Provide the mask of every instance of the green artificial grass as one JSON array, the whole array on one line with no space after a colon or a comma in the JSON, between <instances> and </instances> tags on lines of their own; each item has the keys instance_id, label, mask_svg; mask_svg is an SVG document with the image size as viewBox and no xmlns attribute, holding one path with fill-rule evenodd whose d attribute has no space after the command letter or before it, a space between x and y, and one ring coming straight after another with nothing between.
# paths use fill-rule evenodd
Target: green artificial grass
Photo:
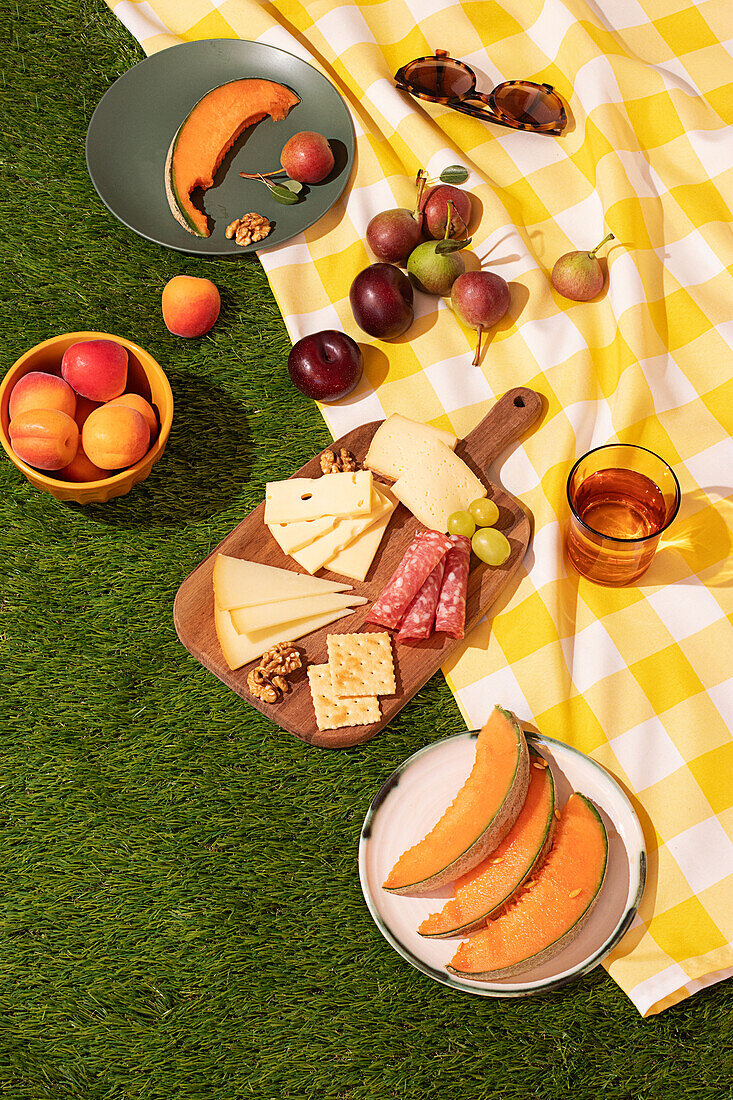
<instances>
[{"instance_id":1,"label":"green artificial grass","mask_svg":"<svg viewBox=\"0 0 733 1100\"><path fill-rule=\"evenodd\" d=\"M360 825L372 795L396 765L419 746L463 727L457 708L441 676L435 676L384 733L364 746L340 753L312 749L278 729L190 659L176 639L170 611L181 580L262 496L266 479L288 475L329 439L316 407L293 390L285 372L288 336L257 260L206 261L163 250L125 230L103 207L86 176L83 138L93 107L110 84L143 54L100 0L54 0L20 5L1 0L4 165L0 330L3 370L34 343L66 330L100 329L135 339L163 363L173 387L177 410L167 452L144 486L105 506L66 506L33 489L3 457L1 478L0 696L0 1095L11 1100L232 1100L242 1097L317 1097L321 1100L515 1098L723 1097L730 1084L730 987L720 985L645 1023L602 969L556 994L510 1003L459 995L414 972L381 938L362 901L355 864ZM171 275L184 272L212 277L223 294L222 318L207 337L189 342L169 335L161 320L160 291Z\"/></svg>"}]
</instances>

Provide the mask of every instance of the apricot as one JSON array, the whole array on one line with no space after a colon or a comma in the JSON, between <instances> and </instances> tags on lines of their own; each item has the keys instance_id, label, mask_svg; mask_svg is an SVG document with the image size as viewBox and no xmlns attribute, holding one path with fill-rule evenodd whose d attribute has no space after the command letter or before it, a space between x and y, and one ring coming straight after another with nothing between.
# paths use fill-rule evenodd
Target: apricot
<instances>
[{"instance_id":1,"label":"apricot","mask_svg":"<svg viewBox=\"0 0 733 1100\"><path fill-rule=\"evenodd\" d=\"M147 423L150 431L150 442L154 441L158 433L158 421L153 407L141 396L135 393L126 393L108 402L108 406L121 405L135 409L143 416Z\"/></svg>"},{"instance_id":2,"label":"apricot","mask_svg":"<svg viewBox=\"0 0 733 1100\"><path fill-rule=\"evenodd\" d=\"M71 387L59 376L37 371L32 371L20 378L13 388L10 395L8 413L11 420L22 412L39 409L56 409L74 418L76 407L76 397Z\"/></svg>"},{"instance_id":3,"label":"apricot","mask_svg":"<svg viewBox=\"0 0 733 1100\"><path fill-rule=\"evenodd\" d=\"M95 402L106 402L124 393L127 380L128 358L127 350L116 341L99 339L79 342L70 346L63 355L61 368L62 376L77 393Z\"/></svg>"},{"instance_id":4,"label":"apricot","mask_svg":"<svg viewBox=\"0 0 733 1100\"><path fill-rule=\"evenodd\" d=\"M57 409L37 409L21 412L10 422L9 433L12 449L19 458L33 467L43 470L58 470L68 465L76 454L79 435L78 428L73 418L66 413Z\"/></svg>"},{"instance_id":5,"label":"apricot","mask_svg":"<svg viewBox=\"0 0 733 1100\"><path fill-rule=\"evenodd\" d=\"M110 472L95 465L88 457L84 451L81 438L78 445L76 454L69 464L59 471L59 476L69 481L77 483L95 481L105 479L110 476Z\"/></svg>"},{"instance_id":6,"label":"apricot","mask_svg":"<svg viewBox=\"0 0 733 1100\"><path fill-rule=\"evenodd\" d=\"M79 395L76 400L76 412L74 417L81 433L81 431L87 418L92 411L100 406L100 402L95 402Z\"/></svg>"},{"instance_id":7,"label":"apricot","mask_svg":"<svg viewBox=\"0 0 733 1100\"><path fill-rule=\"evenodd\" d=\"M134 464L144 456L149 446L150 434L147 422L140 412L127 406L105 404L90 413L84 425L82 436L83 449L91 462L105 470L118 470Z\"/></svg>"},{"instance_id":8,"label":"apricot","mask_svg":"<svg viewBox=\"0 0 733 1100\"><path fill-rule=\"evenodd\" d=\"M164 322L171 333L188 338L201 336L210 329L218 318L221 303L218 289L209 279L180 275L172 278L165 286L162 293L162 310Z\"/></svg>"}]
</instances>

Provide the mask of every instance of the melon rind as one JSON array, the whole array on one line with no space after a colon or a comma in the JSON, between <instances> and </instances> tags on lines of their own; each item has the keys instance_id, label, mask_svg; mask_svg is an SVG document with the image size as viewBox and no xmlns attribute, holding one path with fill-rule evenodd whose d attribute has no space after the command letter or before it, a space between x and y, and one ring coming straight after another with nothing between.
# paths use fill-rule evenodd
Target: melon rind
<instances>
[{"instance_id":1,"label":"melon rind","mask_svg":"<svg viewBox=\"0 0 733 1100\"><path fill-rule=\"evenodd\" d=\"M597 819L603 834L605 845L605 860L596 890L587 907L581 915L567 931L545 948L508 967L490 971L472 972L457 969L448 964L445 968L456 976L476 981L493 981L504 978L509 978L540 966L549 961L575 940L587 922L601 893L608 866L608 838L604 824L596 807L586 796L579 795Z\"/></svg>"},{"instance_id":2,"label":"melon rind","mask_svg":"<svg viewBox=\"0 0 733 1100\"><path fill-rule=\"evenodd\" d=\"M548 764L547 771L552 787L552 799L549 820L544 839L534 858L526 867L523 875L515 884L511 891L507 894L493 907L472 921L437 932L423 932L418 929L419 934L427 939L444 939L462 937L485 926L487 920L507 905L533 873L537 871L548 854L553 842L556 821L555 812L557 805L557 791L551 769ZM530 748L530 764L534 762L531 758L544 759L534 749Z\"/></svg>"},{"instance_id":3,"label":"melon rind","mask_svg":"<svg viewBox=\"0 0 733 1100\"><path fill-rule=\"evenodd\" d=\"M513 727L518 740L519 750L513 781L500 807L477 839L459 856L444 868L424 880L396 887L382 887L391 893L410 896L423 894L439 888L453 881L474 868L493 851L508 833L520 812L526 798L529 782L529 752L525 736L513 714L498 706L496 707Z\"/></svg>"},{"instance_id":4,"label":"melon rind","mask_svg":"<svg viewBox=\"0 0 733 1100\"><path fill-rule=\"evenodd\" d=\"M171 212L176 220L190 233L201 238L205 237L194 224L188 218L183 207L179 204L179 200L175 190L172 169L172 161L175 148L182 127L178 128L170 144L166 158L164 176L166 195Z\"/></svg>"}]
</instances>

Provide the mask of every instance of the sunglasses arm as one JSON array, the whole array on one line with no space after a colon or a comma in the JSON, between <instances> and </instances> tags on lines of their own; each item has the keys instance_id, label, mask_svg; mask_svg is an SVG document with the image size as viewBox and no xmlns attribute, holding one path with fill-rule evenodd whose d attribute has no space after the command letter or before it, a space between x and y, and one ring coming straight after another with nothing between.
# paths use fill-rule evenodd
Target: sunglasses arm
<instances>
[{"instance_id":1,"label":"sunglasses arm","mask_svg":"<svg viewBox=\"0 0 733 1100\"><path fill-rule=\"evenodd\" d=\"M514 130L523 130L529 132L556 136L562 134L562 129L555 127L544 129L532 126L522 126L504 119L489 108L474 106L465 100L451 99L446 105L458 111L479 119L510 128ZM472 93L470 99L479 99L483 102L487 102L489 97L484 97L482 93Z\"/></svg>"}]
</instances>

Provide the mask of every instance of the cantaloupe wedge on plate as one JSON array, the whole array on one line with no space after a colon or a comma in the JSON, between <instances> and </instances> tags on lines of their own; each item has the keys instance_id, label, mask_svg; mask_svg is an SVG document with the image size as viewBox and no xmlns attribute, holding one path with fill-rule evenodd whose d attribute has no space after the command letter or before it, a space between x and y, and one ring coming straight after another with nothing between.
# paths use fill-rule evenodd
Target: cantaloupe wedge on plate
<instances>
[{"instance_id":1,"label":"cantaloupe wedge on plate","mask_svg":"<svg viewBox=\"0 0 733 1100\"><path fill-rule=\"evenodd\" d=\"M539 866L551 847L555 825L556 791L551 769L534 749L530 748L531 769L527 797L520 813L506 837L479 865L456 881L454 897L448 901L441 911L430 915L418 928L421 935L428 937L447 937L463 935L483 925L487 919L501 909Z\"/></svg>"},{"instance_id":2,"label":"cantaloupe wedge on plate","mask_svg":"<svg viewBox=\"0 0 733 1100\"><path fill-rule=\"evenodd\" d=\"M429 834L401 856L384 882L384 888L398 894L421 894L438 888L467 873L485 858L506 836L520 812L525 801L529 782L529 754L523 731L510 713L497 706L477 737L475 761L471 773L451 804Z\"/></svg>"},{"instance_id":3,"label":"cantaloupe wedge on plate","mask_svg":"<svg viewBox=\"0 0 733 1100\"><path fill-rule=\"evenodd\" d=\"M215 174L228 151L246 129L269 115L273 120L282 120L300 100L292 91L279 83L262 79L243 79L228 82L210 91L196 103L173 137L165 162L165 189L172 214L188 232L201 237L210 237L207 217L191 201L192 192L199 187L203 192L213 185Z\"/></svg>"},{"instance_id":4,"label":"cantaloupe wedge on plate","mask_svg":"<svg viewBox=\"0 0 733 1100\"><path fill-rule=\"evenodd\" d=\"M459 946L447 970L462 977L480 981L493 981L530 970L553 958L576 937L587 920L600 893L607 867L608 843L606 831L596 807L583 795L574 792L561 813L551 851L534 878L507 908Z\"/></svg>"}]
</instances>

